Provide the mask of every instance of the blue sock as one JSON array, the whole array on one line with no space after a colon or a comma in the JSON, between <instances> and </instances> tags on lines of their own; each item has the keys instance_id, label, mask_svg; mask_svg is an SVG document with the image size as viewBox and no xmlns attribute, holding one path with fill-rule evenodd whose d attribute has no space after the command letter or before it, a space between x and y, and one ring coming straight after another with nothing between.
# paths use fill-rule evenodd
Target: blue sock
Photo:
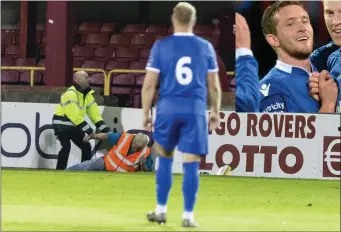
<instances>
[{"instance_id":1,"label":"blue sock","mask_svg":"<svg viewBox=\"0 0 341 232\"><path fill-rule=\"evenodd\" d=\"M199 175L198 173L200 162L190 162L188 163L183 163L184 172L183 183L182 187L184 199L184 211L187 212L193 212L199 185Z\"/></svg>"},{"instance_id":2,"label":"blue sock","mask_svg":"<svg viewBox=\"0 0 341 232\"><path fill-rule=\"evenodd\" d=\"M156 171L156 183L157 199L158 207L161 206L166 206L167 204L169 194L172 184L172 168L173 158L167 158L160 156L159 155L158 159L159 165L158 164L158 169ZM161 212L157 212L160 213L165 213L166 210L165 207L162 207ZM158 209L157 207L157 211L159 211Z\"/></svg>"}]
</instances>

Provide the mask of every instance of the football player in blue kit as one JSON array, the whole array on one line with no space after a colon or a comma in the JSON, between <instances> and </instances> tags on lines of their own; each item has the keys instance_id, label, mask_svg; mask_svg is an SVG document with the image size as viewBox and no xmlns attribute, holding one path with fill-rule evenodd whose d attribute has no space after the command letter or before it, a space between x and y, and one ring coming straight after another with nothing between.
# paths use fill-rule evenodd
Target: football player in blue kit
<instances>
[{"instance_id":1,"label":"football player in blue kit","mask_svg":"<svg viewBox=\"0 0 341 232\"><path fill-rule=\"evenodd\" d=\"M324 16L326 25L329 33L333 41L330 43L314 51L310 58L313 64L319 71L314 73L310 76L310 84L309 82L311 96L312 95L316 100L320 101L320 88L319 86L320 74L323 70L327 70L332 78L338 83L338 98L332 111L333 112L341 113L341 1L337 1L323 0L324 12Z\"/></svg>"},{"instance_id":2,"label":"football player in blue kit","mask_svg":"<svg viewBox=\"0 0 341 232\"><path fill-rule=\"evenodd\" d=\"M152 48L146 69L147 71L142 89L142 106L144 114L143 124L145 129L151 130L152 120L149 114L157 83L160 83L160 93L156 108L153 137L155 141L155 148L158 155L158 167L156 171L156 185L157 205L155 210L147 214L147 219L152 222L162 223L166 222L168 196L172 185L172 174L173 152L176 146L183 155L183 183L182 188L184 200L184 211L182 217L182 227L195 227L199 225L194 221L193 212L199 186L199 166L201 157L208 154L208 124L212 131L218 126L221 100L221 91L218 74L218 69L215 51L211 43L204 39L193 34L193 27L196 21L196 10L191 4L184 2L179 2L173 10L172 19L174 34L163 39L155 42ZM206 118L207 102L207 93L210 97L211 109L208 123Z\"/></svg>"}]
</instances>

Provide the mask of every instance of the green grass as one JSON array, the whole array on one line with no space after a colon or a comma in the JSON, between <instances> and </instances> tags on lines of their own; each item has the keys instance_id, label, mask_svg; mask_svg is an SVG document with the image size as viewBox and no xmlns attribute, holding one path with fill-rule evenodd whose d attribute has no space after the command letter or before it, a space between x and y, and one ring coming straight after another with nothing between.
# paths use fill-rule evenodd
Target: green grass
<instances>
[{"instance_id":1,"label":"green grass","mask_svg":"<svg viewBox=\"0 0 341 232\"><path fill-rule=\"evenodd\" d=\"M133 173L71 172L16 170L2 170L2 231L20 230L25 231L69 231L73 230L84 231L133 231L159 231L184 230L180 226L183 203L181 191L182 175L175 175L168 208L168 221L166 225L151 224L146 221L145 213L155 208L155 176L151 173ZM200 226L197 230L211 231L215 230L226 231L246 230L291 231L340 231L340 181L334 181L283 179L248 178L209 176L201 176L201 183L195 213L195 217Z\"/></svg>"}]
</instances>

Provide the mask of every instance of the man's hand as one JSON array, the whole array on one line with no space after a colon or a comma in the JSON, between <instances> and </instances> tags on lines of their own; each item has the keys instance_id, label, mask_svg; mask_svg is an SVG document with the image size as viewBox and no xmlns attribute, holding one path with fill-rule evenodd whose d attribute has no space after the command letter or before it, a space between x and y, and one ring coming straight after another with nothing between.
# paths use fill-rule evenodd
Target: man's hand
<instances>
[{"instance_id":1,"label":"man's hand","mask_svg":"<svg viewBox=\"0 0 341 232\"><path fill-rule=\"evenodd\" d=\"M251 40L250 31L247 23L244 17L238 13L235 14L236 19L235 32L235 37L236 45L235 43L236 48L244 48L251 49Z\"/></svg>"},{"instance_id":2,"label":"man's hand","mask_svg":"<svg viewBox=\"0 0 341 232\"><path fill-rule=\"evenodd\" d=\"M309 92L312 98L313 97L316 101L320 102L319 91L319 79L320 73L316 72L314 72L310 75L309 80Z\"/></svg>"},{"instance_id":3,"label":"man's hand","mask_svg":"<svg viewBox=\"0 0 341 232\"><path fill-rule=\"evenodd\" d=\"M219 123L219 118L218 113L214 112L211 112L209 116L209 130L212 131L216 129L218 127Z\"/></svg>"},{"instance_id":4,"label":"man's hand","mask_svg":"<svg viewBox=\"0 0 341 232\"><path fill-rule=\"evenodd\" d=\"M324 112L335 112L335 108L338 94L338 87L335 81L334 80L326 70L324 70L320 73L320 77L318 78L318 82L319 96L321 100L322 106L325 110L322 111Z\"/></svg>"},{"instance_id":5,"label":"man's hand","mask_svg":"<svg viewBox=\"0 0 341 232\"><path fill-rule=\"evenodd\" d=\"M94 133L87 135L83 138L83 142L86 143L90 141L88 140L95 139L96 138L96 134Z\"/></svg>"},{"instance_id":6,"label":"man's hand","mask_svg":"<svg viewBox=\"0 0 341 232\"><path fill-rule=\"evenodd\" d=\"M143 126L144 130L151 131L152 131L152 118L148 115L144 115L143 118Z\"/></svg>"}]
</instances>

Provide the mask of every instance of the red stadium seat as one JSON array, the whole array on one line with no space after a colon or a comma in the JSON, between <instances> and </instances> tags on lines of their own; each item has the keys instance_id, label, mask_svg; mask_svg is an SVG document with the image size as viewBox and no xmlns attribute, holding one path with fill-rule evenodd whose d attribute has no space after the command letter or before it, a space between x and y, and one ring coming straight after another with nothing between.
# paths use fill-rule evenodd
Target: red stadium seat
<instances>
[{"instance_id":1,"label":"red stadium seat","mask_svg":"<svg viewBox=\"0 0 341 232\"><path fill-rule=\"evenodd\" d=\"M131 42L131 37L130 35L122 34L113 34L110 39L109 42L108 46L111 47L121 48L122 47L129 47Z\"/></svg>"},{"instance_id":2,"label":"red stadium seat","mask_svg":"<svg viewBox=\"0 0 341 232\"><path fill-rule=\"evenodd\" d=\"M129 67L129 63L127 62L111 61L109 61L106 66L105 69L105 70L109 71L115 69L128 69ZM112 74L115 75L117 74Z\"/></svg>"},{"instance_id":3,"label":"red stadium seat","mask_svg":"<svg viewBox=\"0 0 341 232\"><path fill-rule=\"evenodd\" d=\"M91 60L87 60L83 63L82 68L102 69L103 71L105 67L105 61ZM88 72L88 73L90 77L90 84L96 85L100 83L104 83L104 74L101 72ZM100 78L101 80L102 78L103 82L101 82Z\"/></svg>"},{"instance_id":4,"label":"red stadium seat","mask_svg":"<svg viewBox=\"0 0 341 232\"><path fill-rule=\"evenodd\" d=\"M15 62L15 66L28 66L33 67L31 66L35 67L36 66L36 62L35 58L18 58Z\"/></svg>"},{"instance_id":5,"label":"red stadium seat","mask_svg":"<svg viewBox=\"0 0 341 232\"><path fill-rule=\"evenodd\" d=\"M89 73L90 79L89 81L90 85L104 86L104 74L102 73L96 73L91 75L91 73Z\"/></svg>"},{"instance_id":6,"label":"red stadium seat","mask_svg":"<svg viewBox=\"0 0 341 232\"><path fill-rule=\"evenodd\" d=\"M193 29L193 33L199 35L211 35L212 33L212 27L205 25L195 25Z\"/></svg>"},{"instance_id":7,"label":"red stadium seat","mask_svg":"<svg viewBox=\"0 0 341 232\"><path fill-rule=\"evenodd\" d=\"M79 25L78 31L82 33L98 33L100 31L101 23L97 22L84 22Z\"/></svg>"},{"instance_id":8,"label":"red stadium seat","mask_svg":"<svg viewBox=\"0 0 341 232\"><path fill-rule=\"evenodd\" d=\"M111 87L111 94L118 95L130 95L131 93L131 88L127 87Z\"/></svg>"},{"instance_id":9,"label":"red stadium seat","mask_svg":"<svg viewBox=\"0 0 341 232\"><path fill-rule=\"evenodd\" d=\"M131 41L131 47L140 48L140 49L151 48L155 39L155 36L151 35L137 35L133 37Z\"/></svg>"},{"instance_id":10,"label":"red stadium seat","mask_svg":"<svg viewBox=\"0 0 341 232\"><path fill-rule=\"evenodd\" d=\"M11 71L1 71L1 83L8 84L12 84L10 83L17 84L19 81L19 72L10 70Z\"/></svg>"},{"instance_id":11,"label":"red stadium seat","mask_svg":"<svg viewBox=\"0 0 341 232\"><path fill-rule=\"evenodd\" d=\"M77 59L73 59L73 67L76 68L81 68L84 62L83 60Z\"/></svg>"},{"instance_id":12,"label":"red stadium seat","mask_svg":"<svg viewBox=\"0 0 341 232\"><path fill-rule=\"evenodd\" d=\"M147 59L149 58L150 50L151 49L142 49L140 52L140 58Z\"/></svg>"},{"instance_id":13,"label":"red stadium seat","mask_svg":"<svg viewBox=\"0 0 341 232\"><path fill-rule=\"evenodd\" d=\"M166 35L158 35L157 37L156 35L155 41L158 40L160 40L167 37Z\"/></svg>"},{"instance_id":14,"label":"red stadium seat","mask_svg":"<svg viewBox=\"0 0 341 232\"><path fill-rule=\"evenodd\" d=\"M144 81L145 75L140 75L136 77L136 85L138 85L142 86Z\"/></svg>"},{"instance_id":15,"label":"red stadium seat","mask_svg":"<svg viewBox=\"0 0 341 232\"><path fill-rule=\"evenodd\" d=\"M1 60L1 66L14 66L14 61L13 57L2 57Z\"/></svg>"},{"instance_id":16,"label":"red stadium seat","mask_svg":"<svg viewBox=\"0 0 341 232\"><path fill-rule=\"evenodd\" d=\"M8 45L5 50L5 55L14 56L18 56L19 54L19 45Z\"/></svg>"},{"instance_id":17,"label":"red stadium seat","mask_svg":"<svg viewBox=\"0 0 341 232\"><path fill-rule=\"evenodd\" d=\"M86 45L89 45L95 47L103 47L107 45L108 43L109 37L108 33L91 33L93 34L88 34L85 41Z\"/></svg>"},{"instance_id":18,"label":"red stadium seat","mask_svg":"<svg viewBox=\"0 0 341 232\"><path fill-rule=\"evenodd\" d=\"M126 33L131 34L144 34L146 30L145 25L141 24L127 24L123 30L123 33L128 34Z\"/></svg>"},{"instance_id":19,"label":"red stadium seat","mask_svg":"<svg viewBox=\"0 0 341 232\"><path fill-rule=\"evenodd\" d=\"M108 32L113 33L115 31L116 23L105 23L101 26L100 31L101 32Z\"/></svg>"},{"instance_id":20,"label":"red stadium seat","mask_svg":"<svg viewBox=\"0 0 341 232\"><path fill-rule=\"evenodd\" d=\"M151 26L150 24L146 30L146 34L150 34L165 35L167 34L167 27L165 26L153 24L151 24Z\"/></svg>"},{"instance_id":21,"label":"red stadium seat","mask_svg":"<svg viewBox=\"0 0 341 232\"><path fill-rule=\"evenodd\" d=\"M43 59L40 59L37 65L37 67L45 67L45 61L47 60Z\"/></svg>"},{"instance_id":22,"label":"red stadium seat","mask_svg":"<svg viewBox=\"0 0 341 232\"><path fill-rule=\"evenodd\" d=\"M73 50L73 57L77 59L83 59L83 60L91 58L94 54L94 50L93 47L89 46L86 46L82 47L74 47Z\"/></svg>"},{"instance_id":23,"label":"red stadium seat","mask_svg":"<svg viewBox=\"0 0 341 232\"><path fill-rule=\"evenodd\" d=\"M115 49L110 47L102 47L95 49L94 54L94 59L97 60L106 60L113 59L115 56Z\"/></svg>"},{"instance_id":24,"label":"red stadium seat","mask_svg":"<svg viewBox=\"0 0 341 232\"><path fill-rule=\"evenodd\" d=\"M15 32L11 31L1 30L1 45L11 45L15 44L15 34L16 36Z\"/></svg>"},{"instance_id":25,"label":"red stadium seat","mask_svg":"<svg viewBox=\"0 0 341 232\"><path fill-rule=\"evenodd\" d=\"M135 76L131 74L121 74L114 76L112 79L112 85L134 85L135 83Z\"/></svg>"},{"instance_id":26,"label":"red stadium seat","mask_svg":"<svg viewBox=\"0 0 341 232\"><path fill-rule=\"evenodd\" d=\"M30 75L31 75L29 71L25 72L24 72L20 74L20 83L25 84L30 84ZM36 71L34 73L34 84L37 85L38 85L42 84L42 74L40 72Z\"/></svg>"},{"instance_id":27,"label":"red stadium seat","mask_svg":"<svg viewBox=\"0 0 341 232\"><path fill-rule=\"evenodd\" d=\"M137 60L137 59L139 56L139 49L135 48L118 48L116 51L116 53L115 60L120 61L132 61Z\"/></svg>"},{"instance_id":28,"label":"red stadium seat","mask_svg":"<svg viewBox=\"0 0 341 232\"><path fill-rule=\"evenodd\" d=\"M91 60L85 60L85 61L82 66L82 68L87 68L100 69L104 70L105 66L105 61Z\"/></svg>"},{"instance_id":29,"label":"red stadium seat","mask_svg":"<svg viewBox=\"0 0 341 232\"><path fill-rule=\"evenodd\" d=\"M138 70L145 70L146 64L147 64L146 60L140 60L138 61L134 61L130 62L129 69Z\"/></svg>"}]
</instances>

